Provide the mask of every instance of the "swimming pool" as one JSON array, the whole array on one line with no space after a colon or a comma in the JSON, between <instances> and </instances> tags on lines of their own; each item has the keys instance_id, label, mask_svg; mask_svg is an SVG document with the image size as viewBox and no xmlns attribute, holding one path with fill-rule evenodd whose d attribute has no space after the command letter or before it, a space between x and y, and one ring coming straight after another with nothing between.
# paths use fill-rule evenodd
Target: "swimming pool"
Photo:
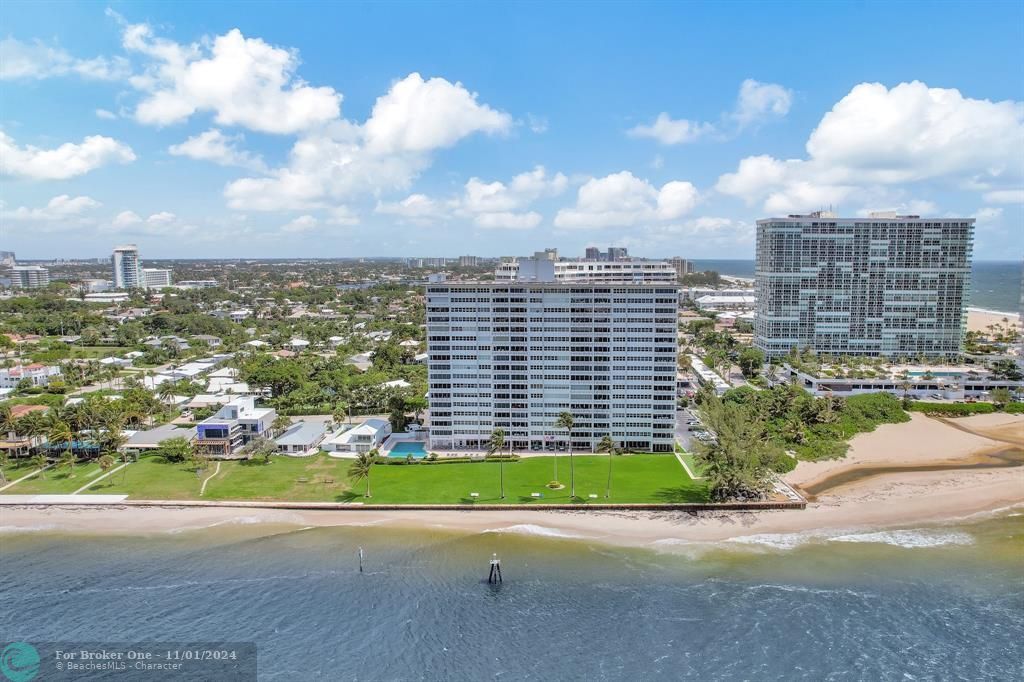
<instances>
[{"instance_id":1,"label":"swimming pool","mask_svg":"<svg viewBox=\"0 0 1024 682\"><path fill-rule=\"evenodd\" d=\"M427 453L424 447L424 443L419 441L403 441L395 444L388 452L388 457L404 458L410 455L415 459L425 458Z\"/></svg>"}]
</instances>

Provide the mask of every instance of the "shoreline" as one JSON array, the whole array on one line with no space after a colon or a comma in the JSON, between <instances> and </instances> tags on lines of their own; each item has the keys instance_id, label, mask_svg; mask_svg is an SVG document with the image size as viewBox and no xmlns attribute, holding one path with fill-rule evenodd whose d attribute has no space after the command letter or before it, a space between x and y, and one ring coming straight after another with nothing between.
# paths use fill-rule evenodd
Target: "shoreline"
<instances>
[{"instance_id":1,"label":"shoreline","mask_svg":"<svg viewBox=\"0 0 1024 682\"><path fill-rule=\"evenodd\" d=\"M996 449L1024 455L1024 416L998 413L957 419L956 426L915 413L907 423L886 425L853 438L846 459L801 463L783 479L798 489L844 472L898 465L902 471L878 473L828 488L803 510L770 511L635 509L376 509L372 507L335 509L251 507L240 501L232 506L189 506L172 500L145 507L117 502L76 506L28 506L14 502L0 507L0 538L12 533L52 532L91 535L117 534L138 535L175 534L218 527L256 526L258 533L314 527L378 527L408 531L437 531L467 534L509 533L579 540L623 547L644 547L661 551L682 551L696 543L772 544L794 536L805 538L841 536L850 533L946 524L1024 506L1024 465L995 468L963 468ZM957 468L934 470L937 465Z\"/></svg>"}]
</instances>

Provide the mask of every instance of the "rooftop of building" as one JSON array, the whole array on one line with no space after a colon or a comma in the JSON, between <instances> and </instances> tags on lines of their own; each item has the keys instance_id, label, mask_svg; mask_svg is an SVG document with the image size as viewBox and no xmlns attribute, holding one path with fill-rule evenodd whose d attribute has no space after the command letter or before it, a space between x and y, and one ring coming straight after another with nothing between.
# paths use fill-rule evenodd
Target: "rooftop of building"
<instances>
[{"instance_id":1,"label":"rooftop of building","mask_svg":"<svg viewBox=\"0 0 1024 682\"><path fill-rule=\"evenodd\" d=\"M902 222L911 221L936 222L952 222L975 221L973 217L923 217L913 214L899 214L894 211L871 212L865 216L843 217L833 211L815 211L805 214L790 214L784 217L774 217L759 219L757 223L781 222L831 221L849 223L862 223L886 221Z\"/></svg>"}]
</instances>

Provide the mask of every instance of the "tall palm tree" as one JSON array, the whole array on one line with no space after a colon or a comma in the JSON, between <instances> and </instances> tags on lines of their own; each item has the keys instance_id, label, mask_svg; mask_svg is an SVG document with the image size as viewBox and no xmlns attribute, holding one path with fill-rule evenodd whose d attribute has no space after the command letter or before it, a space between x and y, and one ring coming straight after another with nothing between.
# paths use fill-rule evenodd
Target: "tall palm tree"
<instances>
[{"instance_id":1,"label":"tall palm tree","mask_svg":"<svg viewBox=\"0 0 1024 682\"><path fill-rule=\"evenodd\" d=\"M575 498L574 473L574 469L572 447L572 431L574 424L574 419L572 414L567 411L563 411L559 416L555 424L556 428L566 429L568 436L568 447L570 462L570 471L571 487L570 494L571 498ZM557 453L556 455L556 463L557 461Z\"/></svg>"},{"instance_id":2,"label":"tall palm tree","mask_svg":"<svg viewBox=\"0 0 1024 682\"><path fill-rule=\"evenodd\" d=\"M75 434L67 422L56 420L51 425L47 435L48 439L52 445L63 444L64 448L61 461L63 462L66 455L73 452Z\"/></svg>"},{"instance_id":3,"label":"tall palm tree","mask_svg":"<svg viewBox=\"0 0 1024 682\"><path fill-rule=\"evenodd\" d=\"M366 453L359 453L356 460L351 464L348 470L349 477L355 482L366 479L366 490L364 497L371 498L370 477L372 467L378 456L378 450L375 448Z\"/></svg>"},{"instance_id":4,"label":"tall palm tree","mask_svg":"<svg viewBox=\"0 0 1024 682\"><path fill-rule=\"evenodd\" d=\"M608 473L605 499L610 498L610 492L612 476L612 458L616 448L615 444L610 435L605 434L596 446L597 453L608 453Z\"/></svg>"},{"instance_id":5,"label":"tall palm tree","mask_svg":"<svg viewBox=\"0 0 1024 682\"><path fill-rule=\"evenodd\" d=\"M73 473L76 460L74 453L69 449L64 451L58 461L58 466L61 468L68 468L68 477L73 479L74 475Z\"/></svg>"},{"instance_id":6,"label":"tall palm tree","mask_svg":"<svg viewBox=\"0 0 1024 682\"><path fill-rule=\"evenodd\" d=\"M3 404L5 405L0 405L0 435L7 436L7 434L15 430L16 419L13 416L10 405Z\"/></svg>"},{"instance_id":7,"label":"tall palm tree","mask_svg":"<svg viewBox=\"0 0 1024 682\"><path fill-rule=\"evenodd\" d=\"M104 454L97 459L97 464L103 474L107 472L115 465L116 461L114 457L108 454Z\"/></svg>"},{"instance_id":8,"label":"tall palm tree","mask_svg":"<svg viewBox=\"0 0 1024 682\"><path fill-rule=\"evenodd\" d=\"M500 455L505 443L505 432L501 427L493 429L488 446L488 454L492 455L496 454ZM499 456L499 470L500 492L500 499L504 499L503 472L503 461Z\"/></svg>"},{"instance_id":9,"label":"tall palm tree","mask_svg":"<svg viewBox=\"0 0 1024 682\"><path fill-rule=\"evenodd\" d=\"M48 460L45 454L40 452L32 458L32 462L33 466L37 467L40 471L39 475L41 479L45 479L45 474L42 470L49 464Z\"/></svg>"},{"instance_id":10,"label":"tall palm tree","mask_svg":"<svg viewBox=\"0 0 1024 682\"><path fill-rule=\"evenodd\" d=\"M157 393L161 401L166 405L170 405L171 401L175 395L175 387L173 382L167 381L160 384L157 389Z\"/></svg>"}]
</instances>

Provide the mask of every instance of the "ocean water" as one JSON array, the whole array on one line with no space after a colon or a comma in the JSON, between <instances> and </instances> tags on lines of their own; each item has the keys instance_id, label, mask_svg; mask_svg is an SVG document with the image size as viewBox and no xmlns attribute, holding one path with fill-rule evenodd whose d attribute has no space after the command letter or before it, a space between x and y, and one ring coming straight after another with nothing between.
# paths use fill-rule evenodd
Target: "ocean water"
<instances>
[{"instance_id":1,"label":"ocean water","mask_svg":"<svg viewBox=\"0 0 1024 682\"><path fill-rule=\"evenodd\" d=\"M1012 261L977 261L972 264L971 289L969 306L1006 312L1019 312L1021 307L1022 267L1020 259ZM721 274L749 278L754 278L754 260L694 260L695 266L698 270L715 270Z\"/></svg>"},{"instance_id":2,"label":"ocean water","mask_svg":"<svg viewBox=\"0 0 1024 682\"><path fill-rule=\"evenodd\" d=\"M1024 516L1016 514L958 526L834 533L830 536L766 535L709 546L663 541L647 549L618 549L592 542L555 537L552 529L525 524L511 531L464 534L401 531L384 527L300 529L239 526L135 537L71 536L44 531L4 534L0 540L0 630L6 640L75 640L119 642L225 640L257 642L260 680L649 680L654 679L749 680L1004 680L1021 679L1024 643ZM487 561L494 551L501 557L506 581L497 587L486 584ZM366 573L358 573L357 547L364 547Z\"/></svg>"}]
</instances>

